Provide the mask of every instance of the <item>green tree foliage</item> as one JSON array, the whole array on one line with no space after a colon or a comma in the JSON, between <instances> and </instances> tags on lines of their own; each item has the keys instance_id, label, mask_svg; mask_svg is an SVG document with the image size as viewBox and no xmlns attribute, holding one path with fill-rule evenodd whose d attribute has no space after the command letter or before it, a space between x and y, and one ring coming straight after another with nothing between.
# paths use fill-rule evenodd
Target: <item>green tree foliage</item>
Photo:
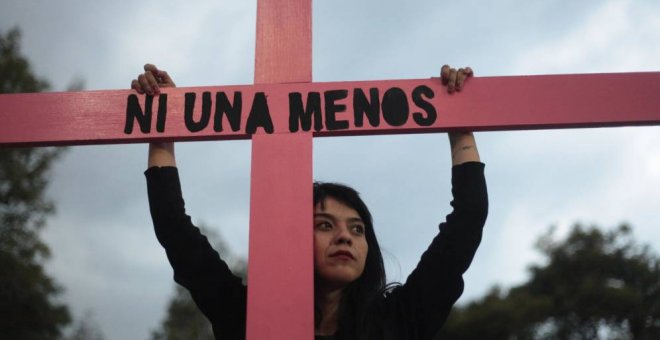
<instances>
[{"instance_id":1,"label":"green tree foliage","mask_svg":"<svg viewBox=\"0 0 660 340\"><path fill-rule=\"evenodd\" d=\"M27 59L20 54L20 32L16 27L4 35L0 33L0 93L27 93L43 91L49 89L49 83L45 80L37 78L34 74Z\"/></svg>"},{"instance_id":2,"label":"green tree foliage","mask_svg":"<svg viewBox=\"0 0 660 340\"><path fill-rule=\"evenodd\" d=\"M197 307L188 291L182 287L176 284L175 289L175 293L169 303L167 311L167 315L161 324L159 329L152 332L152 340L182 340L186 339L197 340L215 340L210 322L202 314Z\"/></svg>"},{"instance_id":3,"label":"green tree foliage","mask_svg":"<svg viewBox=\"0 0 660 340\"><path fill-rule=\"evenodd\" d=\"M55 339L60 336L62 328L70 322L70 316L66 305L54 301L61 289L44 271L43 264L50 255L49 247L40 240L39 231L43 227L45 219L53 210L53 203L44 196L51 166L60 154L61 149L45 148L0 148L0 337L8 339ZM34 76L28 62L19 52L20 33L16 28L5 34L0 33L0 93L36 92L47 89L49 83Z\"/></svg>"},{"instance_id":4,"label":"green tree foliage","mask_svg":"<svg viewBox=\"0 0 660 340\"><path fill-rule=\"evenodd\" d=\"M210 322L206 318L199 310L188 291L182 287L176 284L175 289L175 294L169 303L166 316L157 330L152 331L152 340L215 340ZM247 278L247 263L244 259L238 258L232 255L228 247L219 234L205 227L201 227L203 233L209 240L216 250L224 260L228 262L230 269L245 282Z\"/></svg>"},{"instance_id":5,"label":"green tree foliage","mask_svg":"<svg viewBox=\"0 0 660 340\"><path fill-rule=\"evenodd\" d=\"M484 297L454 310L443 332L444 338L453 339L660 339L660 258L647 247L635 243L630 227L623 225L613 231L603 232L594 227L586 228L576 225L564 240L558 241L554 239L552 230L537 241L537 247L546 258L546 264L530 266L530 278L526 283L512 288L506 293L496 287Z\"/></svg>"}]
</instances>

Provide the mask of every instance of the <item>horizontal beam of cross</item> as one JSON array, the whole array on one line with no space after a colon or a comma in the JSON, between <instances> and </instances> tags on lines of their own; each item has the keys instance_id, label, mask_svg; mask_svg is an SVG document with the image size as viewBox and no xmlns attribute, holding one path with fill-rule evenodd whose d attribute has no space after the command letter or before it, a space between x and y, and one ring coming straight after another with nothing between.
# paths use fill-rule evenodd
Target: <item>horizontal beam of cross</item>
<instances>
[{"instance_id":1,"label":"horizontal beam of cross","mask_svg":"<svg viewBox=\"0 0 660 340\"><path fill-rule=\"evenodd\" d=\"M415 133L446 131L452 129L487 130L506 130L643 125L660 125L660 72L640 73L584 74L498 77L477 77L469 80L462 94L448 95L437 78L428 79L316 83L297 83L163 89L161 95L155 97L141 96L127 90L94 91L61 93L10 94L0 95L0 145L59 145L133 143L162 140L182 141L193 140L248 139L255 133L291 133L311 131L317 136Z\"/></svg>"}]
</instances>

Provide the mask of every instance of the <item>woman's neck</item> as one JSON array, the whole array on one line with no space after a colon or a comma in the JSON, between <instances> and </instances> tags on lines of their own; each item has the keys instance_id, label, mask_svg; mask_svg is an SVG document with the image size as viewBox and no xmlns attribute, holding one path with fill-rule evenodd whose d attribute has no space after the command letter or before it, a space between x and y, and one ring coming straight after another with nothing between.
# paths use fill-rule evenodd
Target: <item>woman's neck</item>
<instances>
[{"instance_id":1,"label":"woman's neck","mask_svg":"<svg viewBox=\"0 0 660 340\"><path fill-rule=\"evenodd\" d=\"M342 289L336 289L332 290L323 290L317 291L316 298L317 306L320 308L322 317L318 327L315 331L316 335L332 335L336 333L338 325L339 307L342 296Z\"/></svg>"}]
</instances>

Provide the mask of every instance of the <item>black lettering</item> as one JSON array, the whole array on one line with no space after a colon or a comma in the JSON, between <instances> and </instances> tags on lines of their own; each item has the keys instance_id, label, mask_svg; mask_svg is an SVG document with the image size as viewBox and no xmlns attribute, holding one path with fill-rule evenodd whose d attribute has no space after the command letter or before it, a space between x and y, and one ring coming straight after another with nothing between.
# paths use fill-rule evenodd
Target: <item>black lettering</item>
<instances>
[{"instance_id":1,"label":"black lettering","mask_svg":"<svg viewBox=\"0 0 660 340\"><path fill-rule=\"evenodd\" d=\"M323 124L321 106L320 92L308 92L307 97L306 106L302 103L302 94L298 92L293 92L289 94L289 132L297 132L301 127L303 131L309 131L311 127L312 118L314 122L314 130L319 131L323 129Z\"/></svg>"},{"instance_id":2,"label":"black lettering","mask_svg":"<svg viewBox=\"0 0 660 340\"><path fill-rule=\"evenodd\" d=\"M124 133L127 134L131 134L133 130L134 121L137 121L140 127L141 133L150 133L152 117L152 110L153 96L146 96L145 101L145 111L143 112L140 106L137 95L131 93L127 99L126 117Z\"/></svg>"},{"instance_id":3,"label":"black lettering","mask_svg":"<svg viewBox=\"0 0 660 340\"><path fill-rule=\"evenodd\" d=\"M344 120L336 120L336 113L345 112L346 110L346 105L342 104L336 104L335 101L343 99L348 96L348 90L331 90L324 93L325 107L325 118L326 126L329 131L334 130L347 129L349 125L348 121Z\"/></svg>"},{"instance_id":4,"label":"black lettering","mask_svg":"<svg viewBox=\"0 0 660 340\"><path fill-rule=\"evenodd\" d=\"M165 128L166 119L167 107L167 94L160 94L159 97L159 104L157 117L156 130L161 133L164 132Z\"/></svg>"},{"instance_id":5,"label":"black lettering","mask_svg":"<svg viewBox=\"0 0 660 340\"><path fill-rule=\"evenodd\" d=\"M257 92L253 101L251 110L248 117L246 125L246 133L251 134L255 134L257 127L261 127L269 134L273 133L274 131L272 120L270 115L268 106L267 99L264 92Z\"/></svg>"},{"instance_id":6,"label":"black lettering","mask_svg":"<svg viewBox=\"0 0 660 340\"><path fill-rule=\"evenodd\" d=\"M434 94L433 90L429 87L424 85L420 85L413 90L412 95L412 99L415 104L421 109L427 113L425 118L421 112L414 112L412 115L414 120L418 125L423 126L431 126L436 120L437 116L437 112L435 108L431 102L426 100L424 97L430 99L434 98Z\"/></svg>"},{"instance_id":7,"label":"black lettering","mask_svg":"<svg viewBox=\"0 0 660 340\"><path fill-rule=\"evenodd\" d=\"M405 93L401 88L394 87L387 90L384 94L382 102L383 119L391 126L400 126L406 124L409 114L409 106L407 97Z\"/></svg>"},{"instance_id":8,"label":"black lettering","mask_svg":"<svg viewBox=\"0 0 660 340\"><path fill-rule=\"evenodd\" d=\"M196 96L195 92L185 93L185 107L184 116L186 128L191 132L197 132L203 130L208 124L210 119L211 107L211 92L203 92L202 97L202 111L201 116L198 122L195 121L193 116L194 114L194 109Z\"/></svg>"},{"instance_id":9,"label":"black lettering","mask_svg":"<svg viewBox=\"0 0 660 340\"><path fill-rule=\"evenodd\" d=\"M236 132L240 129L242 105L242 92L234 92L233 105L230 102L225 92L218 92L216 95L216 105L214 119L214 131L219 132L223 132L222 121L222 117L225 113L232 131Z\"/></svg>"},{"instance_id":10,"label":"black lettering","mask_svg":"<svg viewBox=\"0 0 660 340\"><path fill-rule=\"evenodd\" d=\"M369 88L370 99L367 99L365 94L361 88L355 88L353 97L354 119L354 125L357 127L363 127L363 119L365 115L372 127L378 127L380 120L380 104L378 88Z\"/></svg>"}]
</instances>

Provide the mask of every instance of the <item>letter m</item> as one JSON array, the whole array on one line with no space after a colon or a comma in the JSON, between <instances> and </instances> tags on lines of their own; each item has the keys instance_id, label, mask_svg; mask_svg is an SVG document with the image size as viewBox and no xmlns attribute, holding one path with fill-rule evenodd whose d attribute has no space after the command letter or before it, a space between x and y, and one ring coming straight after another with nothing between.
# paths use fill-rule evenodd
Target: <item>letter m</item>
<instances>
[{"instance_id":1,"label":"letter m","mask_svg":"<svg viewBox=\"0 0 660 340\"><path fill-rule=\"evenodd\" d=\"M314 120L314 130L319 131L323 129L323 124L321 106L321 98L319 92L308 92L307 101L306 105L303 104L301 93L293 92L289 94L289 132L297 132L300 128L304 131L309 131L311 127L312 119Z\"/></svg>"}]
</instances>

